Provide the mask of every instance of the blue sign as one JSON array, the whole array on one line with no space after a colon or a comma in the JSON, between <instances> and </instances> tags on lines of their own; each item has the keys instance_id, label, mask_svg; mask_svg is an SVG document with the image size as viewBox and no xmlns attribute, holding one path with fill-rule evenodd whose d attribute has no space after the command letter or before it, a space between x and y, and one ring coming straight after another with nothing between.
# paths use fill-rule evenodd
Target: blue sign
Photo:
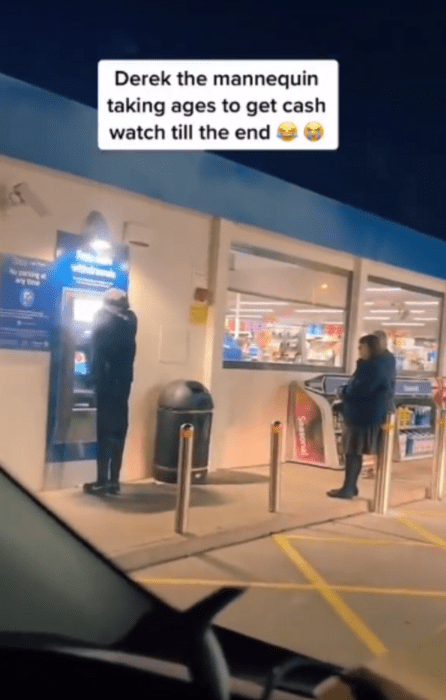
<instances>
[{"instance_id":1,"label":"blue sign","mask_svg":"<svg viewBox=\"0 0 446 700\"><path fill-rule=\"evenodd\" d=\"M431 382L427 380L405 380L401 379L396 381L396 389L395 394L398 396L427 397L431 397L433 392Z\"/></svg>"},{"instance_id":2,"label":"blue sign","mask_svg":"<svg viewBox=\"0 0 446 700\"><path fill-rule=\"evenodd\" d=\"M0 280L0 347L17 350L51 351L52 345L54 314L54 300L51 288L48 283L51 264L43 261L13 256L4 256L1 261Z\"/></svg>"},{"instance_id":3,"label":"blue sign","mask_svg":"<svg viewBox=\"0 0 446 700\"><path fill-rule=\"evenodd\" d=\"M58 231L56 259L52 269L52 282L61 288L84 289L91 291L104 292L113 287L127 291L128 287L128 247L120 245L111 253L106 250L98 252L86 244L84 246L78 235Z\"/></svg>"}]
</instances>

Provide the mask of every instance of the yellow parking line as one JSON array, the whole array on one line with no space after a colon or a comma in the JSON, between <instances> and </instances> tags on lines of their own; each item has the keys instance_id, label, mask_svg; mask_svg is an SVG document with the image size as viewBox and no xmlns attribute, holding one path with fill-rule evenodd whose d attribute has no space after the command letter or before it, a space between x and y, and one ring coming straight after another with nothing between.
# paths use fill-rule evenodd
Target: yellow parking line
<instances>
[{"instance_id":1,"label":"yellow parking line","mask_svg":"<svg viewBox=\"0 0 446 700\"><path fill-rule=\"evenodd\" d=\"M168 579L146 578L139 579L135 579L139 583L155 585L191 585L215 587L221 587L228 586L232 587L267 588L272 588L311 591L316 590L312 584L303 584L291 582L269 582L247 581L210 580L202 579Z\"/></svg>"},{"instance_id":2,"label":"yellow parking line","mask_svg":"<svg viewBox=\"0 0 446 700\"><path fill-rule=\"evenodd\" d=\"M136 578L133 580L142 585L153 585L172 586L181 585L194 586L217 587L232 586L236 587L302 591L319 592L319 588L312 584L303 584L291 582L268 582L246 581L209 580L203 579L186 579ZM415 589L370 587L350 585L337 585L329 585L332 590L347 593L386 595L401 595L417 597L446 597L446 591Z\"/></svg>"},{"instance_id":3,"label":"yellow parking line","mask_svg":"<svg viewBox=\"0 0 446 700\"><path fill-rule=\"evenodd\" d=\"M423 537L429 542L435 546L446 551L446 541L436 535L425 529L425 528L418 524L405 517L400 517L399 521L418 534Z\"/></svg>"},{"instance_id":4,"label":"yellow parking line","mask_svg":"<svg viewBox=\"0 0 446 700\"><path fill-rule=\"evenodd\" d=\"M386 539L381 540L377 539L343 537L321 537L301 535L291 535L287 537L289 540L296 539L306 541L311 541L315 542L319 541L324 542L332 542L362 545L375 545L420 546L426 547L435 546L427 542L415 541L405 541Z\"/></svg>"},{"instance_id":5,"label":"yellow parking line","mask_svg":"<svg viewBox=\"0 0 446 700\"><path fill-rule=\"evenodd\" d=\"M405 516L412 516L428 518L432 517L437 518L446 518L446 511L445 513L439 512L417 511L399 511Z\"/></svg>"},{"instance_id":6,"label":"yellow parking line","mask_svg":"<svg viewBox=\"0 0 446 700\"><path fill-rule=\"evenodd\" d=\"M359 639L376 655L384 654L387 650L386 648L378 638L346 603L342 599L330 585L292 546L285 536L281 535L276 535L272 538L282 550L287 557L294 563L297 568L317 589L326 601Z\"/></svg>"},{"instance_id":7,"label":"yellow parking line","mask_svg":"<svg viewBox=\"0 0 446 700\"><path fill-rule=\"evenodd\" d=\"M337 591L348 593L370 594L379 595L395 595L399 596L401 595L417 597L436 597L441 598L446 597L446 591L438 591L418 589L406 589L390 588L370 587L347 585L333 585L330 587Z\"/></svg>"}]
</instances>

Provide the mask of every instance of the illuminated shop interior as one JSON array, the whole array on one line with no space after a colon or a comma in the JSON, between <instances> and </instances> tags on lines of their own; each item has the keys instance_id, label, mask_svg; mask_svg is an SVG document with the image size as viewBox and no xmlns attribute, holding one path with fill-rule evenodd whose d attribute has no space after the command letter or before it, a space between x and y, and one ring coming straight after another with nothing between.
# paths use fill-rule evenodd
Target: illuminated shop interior
<instances>
[{"instance_id":1,"label":"illuminated shop interior","mask_svg":"<svg viewBox=\"0 0 446 700\"><path fill-rule=\"evenodd\" d=\"M438 350L441 327L443 296L413 288L369 278L364 297L364 305L362 318L364 334L380 329L387 333L389 350L394 353L397 361L397 369L399 373L436 373L438 361Z\"/></svg>"},{"instance_id":2,"label":"illuminated shop interior","mask_svg":"<svg viewBox=\"0 0 446 700\"><path fill-rule=\"evenodd\" d=\"M305 261L300 264L235 249L231 253L229 264L229 277L226 303L224 361L226 366L236 363L253 363L264 368L265 364L293 365L344 370L346 345L348 341L349 273L327 268ZM388 338L388 348L396 355L398 374L434 374L437 370L443 299L441 294L370 277L364 292L361 318L363 335L384 330Z\"/></svg>"},{"instance_id":3,"label":"illuminated shop interior","mask_svg":"<svg viewBox=\"0 0 446 700\"><path fill-rule=\"evenodd\" d=\"M262 363L309 365L319 367L335 367L342 371L344 359L349 277L348 272L338 273L304 261L299 264L234 250L231 254L226 312L226 358L231 358L230 343L237 344L241 349L242 355L232 352L233 360Z\"/></svg>"}]
</instances>

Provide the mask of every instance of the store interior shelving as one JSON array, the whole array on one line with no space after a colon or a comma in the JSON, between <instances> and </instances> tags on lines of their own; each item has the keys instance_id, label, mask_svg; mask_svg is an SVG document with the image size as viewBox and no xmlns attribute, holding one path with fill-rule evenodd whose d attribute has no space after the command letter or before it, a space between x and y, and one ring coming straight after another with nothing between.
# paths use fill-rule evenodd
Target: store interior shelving
<instances>
[{"instance_id":1,"label":"store interior shelving","mask_svg":"<svg viewBox=\"0 0 446 700\"><path fill-rule=\"evenodd\" d=\"M397 413L394 452L394 457L396 461L404 461L421 459L433 456L435 438L434 419L433 411L431 406L422 406L421 405L409 403L398 406Z\"/></svg>"}]
</instances>

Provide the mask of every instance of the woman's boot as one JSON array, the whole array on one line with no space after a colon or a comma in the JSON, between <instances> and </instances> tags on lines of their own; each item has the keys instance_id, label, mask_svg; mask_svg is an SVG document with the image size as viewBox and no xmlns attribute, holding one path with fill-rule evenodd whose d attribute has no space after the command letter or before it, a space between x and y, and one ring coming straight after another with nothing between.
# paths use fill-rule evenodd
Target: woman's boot
<instances>
[{"instance_id":1,"label":"woman's boot","mask_svg":"<svg viewBox=\"0 0 446 700\"><path fill-rule=\"evenodd\" d=\"M357 483L362 467L362 455L346 455L345 460L345 475L344 484L341 489L335 489L328 492L327 495L331 497L347 499L351 499L358 495Z\"/></svg>"}]
</instances>

